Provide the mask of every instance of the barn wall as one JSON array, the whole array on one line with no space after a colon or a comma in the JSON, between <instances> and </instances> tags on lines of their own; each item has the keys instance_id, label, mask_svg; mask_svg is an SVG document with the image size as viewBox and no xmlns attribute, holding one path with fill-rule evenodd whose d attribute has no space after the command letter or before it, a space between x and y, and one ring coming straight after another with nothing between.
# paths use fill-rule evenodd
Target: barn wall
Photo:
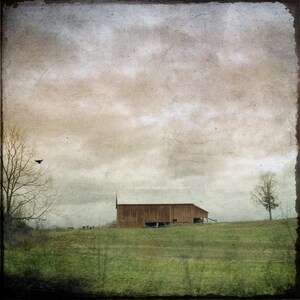
<instances>
[{"instance_id":1,"label":"barn wall","mask_svg":"<svg viewBox=\"0 0 300 300\"><path fill-rule=\"evenodd\" d=\"M196 206L194 206L194 212L195 218L208 218L208 212L207 212L204 210Z\"/></svg>"},{"instance_id":2,"label":"barn wall","mask_svg":"<svg viewBox=\"0 0 300 300\"><path fill-rule=\"evenodd\" d=\"M203 210L199 208L196 211L196 207L192 204L166 204L154 205L149 204L145 205L118 205L117 210L117 223L119 227L143 227L146 222L171 222L175 219L177 219L177 222L193 222L193 218L198 217L208 217L206 212L206 216Z\"/></svg>"}]
</instances>

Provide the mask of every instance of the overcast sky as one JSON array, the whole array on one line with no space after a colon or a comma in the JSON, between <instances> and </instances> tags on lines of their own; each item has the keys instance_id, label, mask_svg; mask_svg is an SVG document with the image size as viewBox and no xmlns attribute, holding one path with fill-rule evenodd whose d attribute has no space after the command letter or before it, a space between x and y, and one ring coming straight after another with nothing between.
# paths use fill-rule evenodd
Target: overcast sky
<instances>
[{"instance_id":1,"label":"overcast sky","mask_svg":"<svg viewBox=\"0 0 300 300\"><path fill-rule=\"evenodd\" d=\"M211 217L221 221L263 219L268 217L268 213L250 201L250 195L261 173L268 171L276 172L281 205L274 213L275 217L295 216L295 167L297 150L295 137L296 109L297 60L295 49L293 18L281 3L248 4L244 3L226 4L210 3L206 4L149 5L107 4L75 5L20 5L16 8L9 7L4 13L4 53L3 72L5 125L17 123L27 132L28 139L44 160L44 167L49 166L52 175L62 194L57 210L48 218L48 224L69 226L98 225L113 221L116 217L115 202L116 191L120 189L191 189L193 202L209 212Z\"/></svg>"}]
</instances>

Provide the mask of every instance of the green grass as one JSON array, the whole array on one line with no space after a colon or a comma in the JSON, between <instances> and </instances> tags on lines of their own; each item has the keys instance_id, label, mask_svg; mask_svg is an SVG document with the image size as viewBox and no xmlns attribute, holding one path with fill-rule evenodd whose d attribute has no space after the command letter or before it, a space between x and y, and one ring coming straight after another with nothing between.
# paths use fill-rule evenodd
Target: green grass
<instances>
[{"instance_id":1,"label":"green grass","mask_svg":"<svg viewBox=\"0 0 300 300\"><path fill-rule=\"evenodd\" d=\"M17 244L5 250L5 274L19 276L38 276L43 279L74 279L81 283L75 287L81 292L108 295L150 296L185 295L205 295L209 294L239 296L275 294L286 289L294 283L295 271L295 254L294 247L296 236L296 218L285 220L224 223L170 226L166 228L148 229L128 229L108 228L89 230L57 230L45 231L41 238L29 239L24 238Z\"/></svg>"}]
</instances>

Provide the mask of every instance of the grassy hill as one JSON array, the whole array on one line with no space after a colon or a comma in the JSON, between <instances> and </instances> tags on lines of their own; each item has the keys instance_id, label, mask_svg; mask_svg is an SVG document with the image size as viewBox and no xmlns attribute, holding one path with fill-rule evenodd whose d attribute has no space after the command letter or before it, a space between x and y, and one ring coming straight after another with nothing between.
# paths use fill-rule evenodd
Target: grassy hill
<instances>
[{"instance_id":1,"label":"grassy hill","mask_svg":"<svg viewBox=\"0 0 300 300\"><path fill-rule=\"evenodd\" d=\"M51 288L49 282L73 283L70 287L76 292L106 295L150 296L185 295L204 295L208 294L246 296L280 293L294 283L295 271L294 261L295 257L294 247L296 236L296 219L208 224L174 225L164 228L148 228L130 229L104 228L89 230L76 229L72 230L61 230L37 231L29 236L22 237L12 246L5 248L5 273L9 276L22 277L28 280L34 278L44 282L44 289Z\"/></svg>"}]
</instances>

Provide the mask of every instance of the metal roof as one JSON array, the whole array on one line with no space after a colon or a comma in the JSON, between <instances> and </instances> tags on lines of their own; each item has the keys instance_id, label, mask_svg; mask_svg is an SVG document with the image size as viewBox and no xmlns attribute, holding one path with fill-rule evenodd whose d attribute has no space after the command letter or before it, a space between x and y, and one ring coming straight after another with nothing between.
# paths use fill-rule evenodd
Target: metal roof
<instances>
[{"instance_id":1,"label":"metal roof","mask_svg":"<svg viewBox=\"0 0 300 300\"><path fill-rule=\"evenodd\" d=\"M187 189L128 189L126 190L119 190L117 193L117 203L121 205L122 204L189 204L194 204L192 197L191 191Z\"/></svg>"}]
</instances>

